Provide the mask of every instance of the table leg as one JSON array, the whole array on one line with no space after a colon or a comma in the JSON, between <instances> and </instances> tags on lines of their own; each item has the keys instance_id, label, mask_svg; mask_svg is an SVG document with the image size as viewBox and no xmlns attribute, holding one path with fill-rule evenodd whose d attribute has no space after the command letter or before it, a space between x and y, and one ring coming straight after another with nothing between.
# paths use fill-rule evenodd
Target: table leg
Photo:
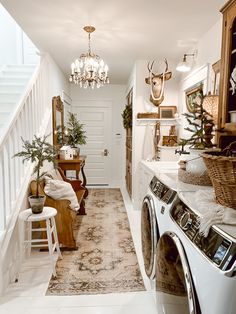
<instances>
[{"instance_id":1,"label":"table leg","mask_svg":"<svg viewBox=\"0 0 236 314\"><path fill-rule=\"evenodd\" d=\"M86 189L84 197L85 199L88 195L88 189L86 188L87 182L87 181L84 171L84 167L85 163L84 162L81 166L81 171L83 180L82 183L83 187Z\"/></svg>"}]
</instances>

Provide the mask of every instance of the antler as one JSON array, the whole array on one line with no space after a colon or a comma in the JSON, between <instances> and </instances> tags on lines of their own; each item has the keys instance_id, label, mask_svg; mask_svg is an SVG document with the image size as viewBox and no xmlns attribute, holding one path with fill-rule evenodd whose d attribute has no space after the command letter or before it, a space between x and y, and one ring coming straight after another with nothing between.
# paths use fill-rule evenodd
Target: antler
<instances>
[{"instance_id":1,"label":"antler","mask_svg":"<svg viewBox=\"0 0 236 314\"><path fill-rule=\"evenodd\" d=\"M166 73L168 70L168 63L166 58L165 57L164 61L166 65L166 68L164 73Z\"/></svg>"},{"instance_id":2,"label":"antler","mask_svg":"<svg viewBox=\"0 0 236 314\"><path fill-rule=\"evenodd\" d=\"M152 70L155 60L153 60L150 67L150 60L148 63L147 67L149 71L150 74L151 72L154 77L155 75L152 71Z\"/></svg>"}]
</instances>

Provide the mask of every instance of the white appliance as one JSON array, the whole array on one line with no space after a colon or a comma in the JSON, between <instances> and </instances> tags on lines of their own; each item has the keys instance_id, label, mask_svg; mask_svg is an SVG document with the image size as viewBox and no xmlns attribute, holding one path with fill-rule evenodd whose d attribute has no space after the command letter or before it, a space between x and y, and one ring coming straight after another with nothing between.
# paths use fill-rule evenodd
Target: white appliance
<instances>
[{"instance_id":1,"label":"white appliance","mask_svg":"<svg viewBox=\"0 0 236 314\"><path fill-rule=\"evenodd\" d=\"M164 168L162 164L158 170L156 164L156 171L150 183L142 204L141 215L141 236L144 267L147 275L150 279L151 287L156 283L152 282L155 277L155 265L156 245L161 235L168 229L169 223L169 216L164 214L165 211L169 211L173 204L177 196L177 190L184 191L195 191L200 187L193 185L178 182L177 170L173 167L169 169Z\"/></svg>"},{"instance_id":2,"label":"white appliance","mask_svg":"<svg viewBox=\"0 0 236 314\"><path fill-rule=\"evenodd\" d=\"M143 200L141 212L141 233L142 249L144 264L146 275L150 278L150 282L151 288L155 288L155 280L154 282L155 275L156 253L156 247L159 239L161 235L165 229L165 217L161 213L162 208L171 208L174 200L177 195L176 190L177 186L172 185L172 189L166 184L156 177L163 177L162 169L172 175L176 176L176 164L168 165L172 169L168 169L164 168L162 163L156 163L155 167L156 167L155 171L156 175L154 175L149 185L146 195ZM158 164L161 168L157 169ZM173 180L169 181L173 183Z\"/></svg>"},{"instance_id":3,"label":"white appliance","mask_svg":"<svg viewBox=\"0 0 236 314\"><path fill-rule=\"evenodd\" d=\"M141 211L141 232L142 248L144 264L145 270L148 277L152 280L155 278L155 262L156 246L159 239L164 229L163 225L164 223L162 217L158 214L161 209L160 207L163 202L166 207L170 207L177 194L175 190L170 189L165 185L155 176L154 176L149 185L149 188L145 197L144 198ZM153 284L151 281L151 287Z\"/></svg>"},{"instance_id":4,"label":"white appliance","mask_svg":"<svg viewBox=\"0 0 236 314\"><path fill-rule=\"evenodd\" d=\"M164 224L164 230L158 242L156 250L156 301L158 314L201 314L235 314L236 312L236 228L231 226L221 225L212 227L207 238L199 234L199 227L197 207L193 192L180 192L175 199L173 206L165 211L163 215L167 217L168 223Z\"/></svg>"}]
</instances>

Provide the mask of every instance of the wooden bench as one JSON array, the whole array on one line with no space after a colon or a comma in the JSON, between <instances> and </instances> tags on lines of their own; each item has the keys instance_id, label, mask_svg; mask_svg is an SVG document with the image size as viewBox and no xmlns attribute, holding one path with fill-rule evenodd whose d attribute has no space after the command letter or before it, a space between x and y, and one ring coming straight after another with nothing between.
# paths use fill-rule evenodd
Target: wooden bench
<instances>
[{"instance_id":1,"label":"wooden bench","mask_svg":"<svg viewBox=\"0 0 236 314\"><path fill-rule=\"evenodd\" d=\"M46 195L44 191L45 182L43 179L40 183L39 192L40 195L45 195L46 197L45 206L53 207L57 209L57 214L55 218L57 228L58 238L61 247L72 249L76 249L78 248L76 244L75 236L73 231L73 227L76 221L78 215L85 215L85 206L84 197L86 190L81 184L81 180L68 180L66 177L65 181L71 183L74 190L76 194L80 208L78 213L70 208L70 201L66 199L56 200ZM31 181L30 187L32 196L36 194L36 181ZM45 226L39 226L43 228ZM62 177L64 181L64 177L62 176Z\"/></svg>"}]
</instances>

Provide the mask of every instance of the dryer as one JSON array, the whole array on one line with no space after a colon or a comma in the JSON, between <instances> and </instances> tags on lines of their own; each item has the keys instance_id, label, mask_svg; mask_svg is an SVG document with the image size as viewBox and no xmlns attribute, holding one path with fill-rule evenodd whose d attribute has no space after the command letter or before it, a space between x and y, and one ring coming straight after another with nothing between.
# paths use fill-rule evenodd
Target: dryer
<instances>
[{"instance_id":1,"label":"dryer","mask_svg":"<svg viewBox=\"0 0 236 314\"><path fill-rule=\"evenodd\" d=\"M163 214L169 222L163 226L165 229L159 239L156 250L156 301L158 314L201 314L232 314L236 313L236 300L235 296L236 286L236 228L231 226L223 225L212 227L207 238L204 238L199 232L199 215L193 192L183 192L176 198L172 207Z\"/></svg>"},{"instance_id":2,"label":"dryer","mask_svg":"<svg viewBox=\"0 0 236 314\"><path fill-rule=\"evenodd\" d=\"M177 196L177 190L184 191L196 191L200 187L193 185L178 182L178 175L176 169L160 169L153 177L149 185L146 195L143 200L141 211L141 238L144 266L146 274L151 279L151 287L153 284L153 280L155 277L155 267L156 245L162 233L168 230L169 220L169 216L164 214L164 212L169 211L173 204Z\"/></svg>"}]
</instances>

